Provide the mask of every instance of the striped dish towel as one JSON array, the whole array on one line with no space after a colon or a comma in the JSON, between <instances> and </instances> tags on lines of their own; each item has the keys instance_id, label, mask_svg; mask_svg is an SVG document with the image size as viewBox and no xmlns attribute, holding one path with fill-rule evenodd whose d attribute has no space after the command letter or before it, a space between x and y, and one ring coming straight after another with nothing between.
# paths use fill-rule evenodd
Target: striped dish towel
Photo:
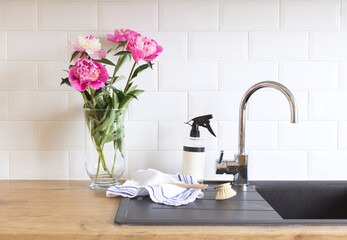
<instances>
[{"instance_id":1,"label":"striped dish towel","mask_svg":"<svg viewBox=\"0 0 347 240\"><path fill-rule=\"evenodd\" d=\"M166 174L154 169L148 169L146 170L138 170L132 174L131 180L127 180L123 185L118 185L110 187L106 192L106 197L113 197L120 196L124 197L133 198L139 196L144 196L149 195L153 202L172 206L176 206L185 205L192 202L197 198L201 198L204 196L203 192L199 189L184 188L173 185L167 183L183 183L196 184L197 182L192 176L179 174L175 175L171 174Z\"/></svg>"}]
</instances>

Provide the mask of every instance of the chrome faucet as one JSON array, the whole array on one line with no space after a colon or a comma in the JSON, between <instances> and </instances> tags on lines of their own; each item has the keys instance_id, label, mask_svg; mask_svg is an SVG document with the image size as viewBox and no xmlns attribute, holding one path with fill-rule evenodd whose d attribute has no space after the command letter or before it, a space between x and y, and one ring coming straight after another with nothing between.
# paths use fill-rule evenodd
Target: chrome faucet
<instances>
[{"instance_id":1,"label":"chrome faucet","mask_svg":"<svg viewBox=\"0 0 347 240\"><path fill-rule=\"evenodd\" d=\"M245 135L246 113L246 107L249 99L252 94L258 90L262 88L268 87L273 88L278 90L285 95L289 103L291 112L291 123L297 123L297 109L295 99L293 95L288 88L281 84L277 82L269 81L264 81L256 84L249 88L243 97L241 101L239 112L239 137L238 153L233 161L229 161L225 160L224 161L220 160L217 165L217 174L224 174L222 173L234 174L234 185L248 186L248 155L245 154Z\"/></svg>"}]
</instances>

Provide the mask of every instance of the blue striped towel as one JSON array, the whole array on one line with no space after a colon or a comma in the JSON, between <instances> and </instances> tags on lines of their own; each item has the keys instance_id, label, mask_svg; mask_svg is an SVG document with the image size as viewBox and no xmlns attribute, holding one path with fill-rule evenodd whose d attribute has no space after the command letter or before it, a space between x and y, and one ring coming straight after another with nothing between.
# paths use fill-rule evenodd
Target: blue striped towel
<instances>
[{"instance_id":1,"label":"blue striped towel","mask_svg":"<svg viewBox=\"0 0 347 240\"><path fill-rule=\"evenodd\" d=\"M106 192L106 197L114 197L119 196L133 198L139 196L144 196L149 195L153 202L172 206L176 206L185 205L192 202L197 198L201 198L205 195L203 193L200 189L184 188L180 187L167 183L184 183L195 184L198 182L191 176L187 175L175 174L177 175L169 174L165 174L157 170L151 169L145 170L139 170L133 173L131 180L127 180L123 185L116 185L109 188Z\"/></svg>"}]
</instances>

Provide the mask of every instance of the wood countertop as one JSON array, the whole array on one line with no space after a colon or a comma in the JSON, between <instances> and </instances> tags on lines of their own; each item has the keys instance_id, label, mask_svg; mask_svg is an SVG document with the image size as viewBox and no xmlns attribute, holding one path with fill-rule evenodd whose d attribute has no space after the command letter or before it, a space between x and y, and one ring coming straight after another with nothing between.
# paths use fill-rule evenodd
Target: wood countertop
<instances>
[{"instance_id":1,"label":"wood countertop","mask_svg":"<svg viewBox=\"0 0 347 240\"><path fill-rule=\"evenodd\" d=\"M162 226L118 226L113 223L118 206L120 198L105 198L105 191L94 191L89 189L90 181L0 181L0 240L28 239L37 240L43 239L47 240L56 239L64 240L101 239L115 239L119 240L128 239L148 239L152 240L159 239L190 239L206 240L211 239L255 239L259 240L272 238L278 240L303 239L347 239L347 227L318 226L292 226L288 227L280 226L275 227L251 226L217 226L189 226L185 227L179 226L172 227Z\"/></svg>"}]
</instances>

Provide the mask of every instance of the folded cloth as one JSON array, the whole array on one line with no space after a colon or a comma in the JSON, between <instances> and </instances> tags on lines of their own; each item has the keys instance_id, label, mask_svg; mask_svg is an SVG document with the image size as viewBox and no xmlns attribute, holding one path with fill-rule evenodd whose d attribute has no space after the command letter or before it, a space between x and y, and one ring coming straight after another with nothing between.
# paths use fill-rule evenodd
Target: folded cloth
<instances>
[{"instance_id":1,"label":"folded cloth","mask_svg":"<svg viewBox=\"0 0 347 240\"><path fill-rule=\"evenodd\" d=\"M180 183L197 184L197 182L192 176L179 174L175 175L171 174L165 174L157 170L151 169L145 170L139 170L133 173L131 179L126 181L123 185L118 185L110 187L106 192L106 197L113 197L120 196L124 197L133 198L139 196L144 196L149 195L152 201L156 203L161 203L167 205L176 206L185 205L192 202L197 198L201 198L205 195L203 193L200 189L184 188L168 183Z\"/></svg>"}]
</instances>

